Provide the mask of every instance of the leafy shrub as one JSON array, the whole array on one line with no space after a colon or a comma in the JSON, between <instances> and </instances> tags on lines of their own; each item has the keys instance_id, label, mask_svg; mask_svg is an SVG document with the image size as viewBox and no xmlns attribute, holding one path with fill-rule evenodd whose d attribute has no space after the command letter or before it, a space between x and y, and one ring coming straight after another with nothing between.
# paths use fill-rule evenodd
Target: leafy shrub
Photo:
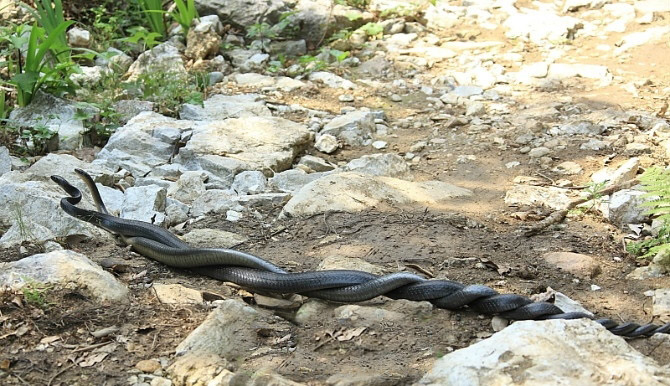
<instances>
[{"instance_id":1,"label":"leafy shrub","mask_svg":"<svg viewBox=\"0 0 670 386\"><path fill-rule=\"evenodd\" d=\"M629 243L626 248L629 253L636 255L640 255L639 258L652 258L661 252L670 251L670 170L654 167L649 169L639 177L646 194L642 196L651 199L641 205L650 208L646 213L655 216L658 220L662 221L662 225L657 236L643 241Z\"/></svg>"}]
</instances>

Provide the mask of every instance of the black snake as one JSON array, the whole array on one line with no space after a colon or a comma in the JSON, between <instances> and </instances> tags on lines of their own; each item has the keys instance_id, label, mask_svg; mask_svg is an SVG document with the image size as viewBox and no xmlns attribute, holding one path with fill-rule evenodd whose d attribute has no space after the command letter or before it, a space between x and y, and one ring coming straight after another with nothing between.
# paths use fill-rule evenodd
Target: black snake
<instances>
[{"instance_id":1,"label":"black snake","mask_svg":"<svg viewBox=\"0 0 670 386\"><path fill-rule=\"evenodd\" d=\"M184 268L219 280L232 282L252 290L282 293L298 293L309 296L339 302L360 302L382 295L397 299L407 299L417 301L429 301L438 308L454 310L466 307L482 314L495 315L514 320L575 319L593 317L583 312L564 312L556 305L546 302L533 302L529 297L513 294L501 294L489 287L482 285L467 285L447 280L428 279L409 273L395 273L381 276L365 272L352 270L330 270L294 273L288 272L254 255L231 249L195 248L184 242L164 228L142 221L123 219L109 214L92 178L82 169L74 169L91 191L97 211L76 207L82 198L81 192L62 177L54 175L50 178L70 195L61 199L60 206L67 214L118 235L141 254L173 267ZM670 333L670 322L664 325L627 323L619 324L611 319L605 318L595 320L614 334L627 337L650 336L657 333Z\"/></svg>"}]
</instances>

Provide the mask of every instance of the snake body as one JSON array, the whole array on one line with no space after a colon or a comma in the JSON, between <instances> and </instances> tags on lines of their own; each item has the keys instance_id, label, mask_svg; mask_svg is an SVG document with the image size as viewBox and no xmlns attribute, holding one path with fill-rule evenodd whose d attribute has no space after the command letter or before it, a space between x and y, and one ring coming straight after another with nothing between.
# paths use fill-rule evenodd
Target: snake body
<instances>
[{"instance_id":1,"label":"snake body","mask_svg":"<svg viewBox=\"0 0 670 386\"><path fill-rule=\"evenodd\" d=\"M51 177L69 196L61 199L60 206L67 214L118 235L138 253L167 265L178 268L187 268L195 272L219 280L232 282L256 291L264 291L282 293L298 293L313 297L340 302L359 302L383 295L396 299L425 300L440 308L455 310L466 307L482 314L495 315L514 320L533 320L591 318L588 314L580 312L565 312L555 305L547 302L534 302L527 297L513 294L501 294L489 287L482 285L467 285L447 280L429 280L417 275L403 272L380 276L365 272L352 270L329 270L309 272L291 273L255 255L231 249L194 248L164 228L142 221L123 219L109 214L92 178L84 170L74 169L91 192L97 211L76 207L82 198L81 192L60 176ZM628 323L619 324L606 318L595 320L614 334L629 337L650 336L657 333L670 333L670 323L664 325Z\"/></svg>"}]
</instances>

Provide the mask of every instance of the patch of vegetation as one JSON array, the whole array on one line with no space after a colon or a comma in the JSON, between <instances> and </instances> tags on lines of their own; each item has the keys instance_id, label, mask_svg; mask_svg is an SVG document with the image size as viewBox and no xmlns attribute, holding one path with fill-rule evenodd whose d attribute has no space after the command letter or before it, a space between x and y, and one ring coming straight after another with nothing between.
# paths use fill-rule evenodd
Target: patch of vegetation
<instances>
[{"instance_id":1,"label":"patch of vegetation","mask_svg":"<svg viewBox=\"0 0 670 386\"><path fill-rule=\"evenodd\" d=\"M153 72L140 75L136 81L124 83L122 86L132 95L155 103L159 113L170 116L177 117L180 105L184 103L188 103L202 105L204 98L204 94L207 84L203 79L203 74L194 74L182 75L169 72Z\"/></svg>"},{"instance_id":2,"label":"patch of vegetation","mask_svg":"<svg viewBox=\"0 0 670 386\"><path fill-rule=\"evenodd\" d=\"M171 12L170 15L182 28L185 35L187 33L194 19L198 18L198 14L196 9L194 0L186 0L186 2L183 0L175 0L175 11Z\"/></svg>"},{"instance_id":3,"label":"patch of vegetation","mask_svg":"<svg viewBox=\"0 0 670 386\"><path fill-rule=\"evenodd\" d=\"M163 38L167 36L167 31L164 19L164 13L161 0L137 0L140 9L144 16L146 24L149 25L151 31L157 34Z\"/></svg>"},{"instance_id":4,"label":"patch of vegetation","mask_svg":"<svg viewBox=\"0 0 670 386\"><path fill-rule=\"evenodd\" d=\"M370 3L370 0L336 0L335 2L338 4L342 5L346 5L357 8L361 9L365 9Z\"/></svg>"},{"instance_id":5,"label":"patch of vegetation","mask_svg":"<svg viewBox=\"0 0 670 386\"><path fill-rule=\"evenodd\" d=\"M26 283L21 290L23 295L24 301L28 304L39 308L44 309L48 308L50 304L48 301L48 292L53 288L45 284L37 282L28 278L23 278Z\"/></svg>"},{"instance_id":6,"label":"patch of vegetation","mask_svg":"<svg viewBox=\"0 0 670 386\"><path fill-rule=\"evenodd\" d=\"M358 29L366 33L366 35L371 36L369 37L381 38L383 35L383 28L379 23L369 22L371 23L367 23Z\"/></svg>"},{"instance_id":7,"label":"patch of vegetation","mask_svg":"<svg viewBox=\"0 0 670 386\"><path fill-rule=\"evenodd\" d=\"M651 238L637 242L631 242L626 247L628 252L642 259L650 259L662 252L670 252L670 170L654 167L645 171L639 178L643 188L647 193L641 197L649 198L649 201L642 203L642 206L650 208L646 213L656 217L662 224L656 237Z\"/></svg>"}]
</instances>

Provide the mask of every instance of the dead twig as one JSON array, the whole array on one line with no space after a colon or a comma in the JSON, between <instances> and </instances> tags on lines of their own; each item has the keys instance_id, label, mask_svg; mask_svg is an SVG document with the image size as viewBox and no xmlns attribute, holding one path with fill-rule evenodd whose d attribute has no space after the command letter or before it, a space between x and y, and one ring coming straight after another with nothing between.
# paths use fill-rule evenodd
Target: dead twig
<instances>
[{"instance_id":1,"label":"dead twig","mask_svg":"<svg viewBox=\"0 0 670 386\"><path fill-rule=\"evenodd\" d=\"M587 197L576 199L571 201L566 209L559 210L551 213L547 217L533 225L522 229L523 236L529 237L539 233L551 225L561 223L570 211L579 205L589 201L595 198L595 193ZM597 192L598 196L610 195L620 190L626 189L638 184L639 180L635 178L616 185L612 186Z\"/></svg>"},{"instance_id":2,"label":"dead twig","mask_svg":"<svg viewBox=\"0 0 670 386\"><path fill-rule=\"evenodd\" d=\"M422 273L430 278L434 278L435 277L433 273L429 270L422 267L416 264L405 264L406 267L413 269L421 273Z\"/></svg>"},{"instance_id":3,"label":"dead twig","mask_svg":"<svg viewBox=\"0 0 670 386\"><path fill-rule=\"evenodd\" d=\"M53 376L50 379L47 385L47 386L51 386L54 380L59 376L74 366L74 363L72 363L61 370Z\"/></svg>"}]
</instances>

